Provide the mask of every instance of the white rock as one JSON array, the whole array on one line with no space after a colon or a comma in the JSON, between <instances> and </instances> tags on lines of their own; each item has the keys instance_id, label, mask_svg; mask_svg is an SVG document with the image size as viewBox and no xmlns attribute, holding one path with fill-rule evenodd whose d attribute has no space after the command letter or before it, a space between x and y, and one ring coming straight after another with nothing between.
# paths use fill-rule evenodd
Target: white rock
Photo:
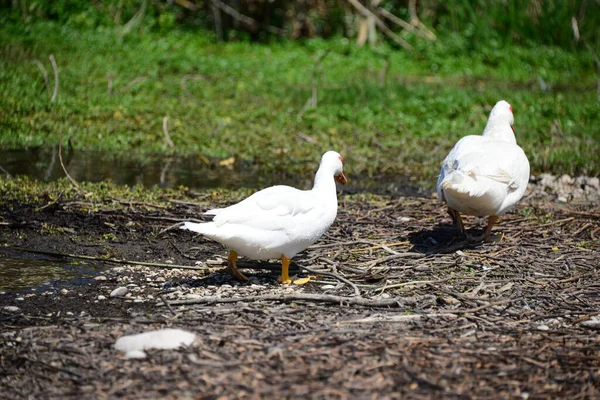
<instances>
[{"instance_id":1,"label":"white rock","mask_svg":"<svg viewBox=\"0 0 600 400\"><path fill-rule=\"evenodd\" d=\"M107 298L103 295L98 295L97 299L99 300L103 300Z\"/></svg>"},{"instance_id":2,"label":"white rock","mask_svg":"<svg viewBox=\"0 0 600 400\"><path fill-rule=\"evenodd\" d=\"M119 297L123 296L128 293L129 290L125 287L120 287L115 289L110 293L110 297Z\"/></svg>"},{"instance_id":3,"label":"white rock","mask_svg":"<svg viewBox=\"0 0 600 400\"><path fill-rule=\"evenodd\" d=\"M335 286L333 285L327 284L329 285L325 285L321 286L321 289L324 290L328 290L335 289Z\"/></svg>"},{"instance_id":4,"label":"white rock","mask_svg":"<svg viewBox=\"0 0 600 400\"><path fill-rule=\"evenodd\" d=\"M598 190L600 190L600 179L596 177L589 177L587 180L587 185L594 188Z\"/></svg>"},{"instance_id":5,"label":"white rock","mask_svg":"<svg viewBox=\"0 0 600 400\"><path fill-rule=\"evenodd\" d=\"M68 291L67 289L63 289L59 292L63 295L65 295L69 292Z\"/></svg>"},{"instance_id":6,"label":"white rock","mask_svg":"<svg viewBox=\"0 0 600 400\"><path fill-rule=\"evenodd\" d=\"M550 328L546 325L540 325L536 327L538 328L537 329L541 331L548 331Z\"/></svg>"},{"instance_id":7,"label":"white rock","mask_svg":"<svg viewBox=\"0 0 600 400\"><path fill-rule=\"evenodd\" d=\"M144 351L140 350L133 350L128 352L127 352L125 356L129 359L143 359L147 357L146 353Z\"/></svg>"},{"instance_id":8,"label":"white rock","mask_svg":"<svg viewBox=\"0 0 600 400\"><path fill-rule=\"evenodd\" d=\"M20 311L20 308L15 306L6 306L5 305L4 310L11 312L16 312Z\"/></svg>"},{"instance_id":9,"label":"white rock","mask_svg":"<svg viewBox=\"0 0 600 400\"><path fill-rule=\"evenodd\" d=\"M152 349L175 349L184 346L190 346L196 338L196 334L179 329L162 329L148 332L120 337L114 345L115 349L127 353L127 358L143 358L140 357L143 350Z\"/></svg>"},{"instance_id":10,"label":"white rock","mask_svg":"<svg viewBox=\"0 0 600 400\"><path fill-rule=\"evenodd\" d=\"M18 297L14 300L19 301L23 301L26 300L22 297Z\"/></svg>"},{"instance_id":11,"label":"white rock","mask_svg":"<svg viewBox=\"0 0 600 400\"><path fill-rule=\"evenodd\" d=\"M94 278L94 280L99 281L105 281L107 280L106 276L100 275L102 276L98 276Z\"/></svg>"},{"instance_id":12,"label":"white rock","mask_svg":"<svg viewBox=\"0 0 600 400\"><path fill-rule=\"evenodd\" d=\"M404 216L397 219L401 222L408 222L412 220L412 218Z\"/></svg>"},{"instance_id":13,"label":"white rock","mask_svg":"<svg viewBox=\"0 0 600 400\"><path fill-rule=\"evenodd\" d=\"M579 324L580 326L592 329L596 329L600 330L600 318L596 317L592 317L591 319L584 321Z\"/></svg>"}]
</instances>

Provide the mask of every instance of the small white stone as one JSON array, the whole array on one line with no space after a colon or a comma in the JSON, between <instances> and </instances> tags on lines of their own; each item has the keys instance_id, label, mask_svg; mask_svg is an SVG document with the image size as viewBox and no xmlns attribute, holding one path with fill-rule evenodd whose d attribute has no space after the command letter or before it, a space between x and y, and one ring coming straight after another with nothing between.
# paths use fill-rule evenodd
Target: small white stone
<instances>
[{"instance_id":1,"label":"small white stone","mask_svg":"<svg viewBox=\"0 0 600 400\"><path fill-rule=\"evenodd\" d=\"M125 357L129 359L143 359L147 357L146 353L144 351L140 350L133 350L126 353Z\"/></svg>"},{"instance_id":2,"label":"small white stone","mask_svg":"<svg viewBox=\"0 0 600 400\"><path fill-rule=\"evenodd\" d=\"M103 295L98 295L97 298L99 300L104 300L107 298Z\"/></svg>"},{"instance_id":3,"label":"small white stone","mask_svg":"<svg viewBox=\"0 0 600 400\"><path fill-rule=\"evenodd\" d=\"M134 301L132 302L137 303L141 303L145 301L142 299L134 299Z\"/></svg>"},{"instance_id":4,"label":"small white stone","mask_svg":"<svg viewBox=\"0 0 600 400\"><path fill-rule=\"evenodd\" d=\"M544 331L548 331L550 328L546 325L539 325L538 327L537 325L537 330Z\"/></svg>"},{"instance_id":5,"label":"small white stone","mask_svg":"<svg viewBox=\"0 0 600 400\"><path fill-rule=\"evenodd\" d=\"M558 195L557 201L560 202L564 203L568 202L568 200L566 196L562 195L560 195L559 197Z\"/></svg>"},{"instance_id":6,"label":"small white stone","mask_svg":"<svg viewBox=\"0 0 600 400\"><path fill-rule=\"evenodd\" d=\"M110 293L110 297L120 297L125 295L130 291L125 287L120 287L115 289Z\"/></svg>"},{"instance_id":7,"label":"small white stone","mask_svg":"<svg viewBox=\"0 0 600 400\"><path fill-rule=\"evenodd\" d=\"M146 349L175 349L181 346L190 346L196 338L196 334L179 329L163 329L139 334L124 336L118 339L114 346L116 350L122 351L128 353L135 351L142 351Z\"/></svg>"},{"instance_id":8,"label":"small white stone","mask_svg":"<svg viewBox=\"0 0 600 400\"><path fill-rule=\"evenodd\" d=\"M106 281L107 279L107 277L102 275L95 277L94 280L99 281Z\"/></svg>"},{"instance_id":9,"label":"small white stone","mask_svg":"<svg viewBox=\"0 0 600 400\"><path fill-rule=\"evenodd\" d=\"M20 308L15 306L6 306L5 305L4 310L11 312L16 312L20 311Z\"/></svg>"},{"instance_id":10,"label":"small white stone","mask_svg":"<svg viewBox=\"0 0 600 400\"><path fill-rule=\"evenodd\" d=\"M412 218L404 216L397 219L401 222L408 222L412 220Z\"/></svg>"},{"instance_id":11,"label":"small white stone","mask_svg":"<svg viewBox=\"0 0 600 400\"><path fill-rule=\"evenodd\" d=\"M66 295L69 291L67 289L63 289L59 292L63 295Z\"/></svg>"},{"instance_id":12,"label":"small white stone","mask_svg":"<svg viewBox=\"0 0 600 400\"><path fill-rule=\"evenodd\" d=\"M72 312L68 311L65 313L67 316L73 316L74 314Z\"/></svg>"},{"instance_id":13,"label":"small white stone","mask_svg":"<svg viewBox=\"0 0 600 400\"><path fill-rule=\"evenodd\" d=\"M154 280L157 282L165 282L165 278L161 276L159 277L158 277Z\"/></svg>"},{"instance_id":14,"label":"small white stone","mask_svg":"<svg viewBox=\"0 0 600 400\"><path fill-rule=\"evenodd\" d=\"M579 325L584 327L592 329L596 329L600 330L600 318L594 317L591 318L591 319L581 322Z\"/></svg>"},{"instance_id":15,"label":"small white stone","mask_svg":"<svg viewBox=\"0 0 600 400\"><path fill-rule=\"evenodd\" d=\"M14 300L19 301L23 301L26 300L22 297L18 297Z\"/></svg>"},{"instance_id":16,"label":"small white stone","mask_svg":"<svg viewBox=\"0 0 600 400\"><path fill-rule=\"evenodd\" d=\"M335 286L333 285L328 284L326 285L321 286L321 289L324 290L328 290L335 289Z\"/></svg>"}]
</instances>

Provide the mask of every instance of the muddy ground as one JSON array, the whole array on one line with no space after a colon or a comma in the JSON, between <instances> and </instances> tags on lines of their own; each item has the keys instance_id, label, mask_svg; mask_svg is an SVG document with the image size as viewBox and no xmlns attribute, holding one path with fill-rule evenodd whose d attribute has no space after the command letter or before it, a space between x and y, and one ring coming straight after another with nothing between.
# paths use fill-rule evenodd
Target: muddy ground
<instances>
[{"instance_id":1,"label":"muddy ground","mask_svg":"<svg viewBox=\"0 0 600 400\"><path fill-rule=\"evenodd\" d=\"M243 264L250 280L244 283L235 282L223 268L226 250L220 245L170 227L181 219L194 218L209 205L199 199L178 199L167 207L136 203L117 208L107 204L89 207L84 199L36 204L6 204L0 208L3 256L73 261L56 255L24 252L28 250L125 260L123 264L85 260L106 267L84 280L50 282L32 289L5 292L0 295L0 398L280 398L303 397L330 399L361 398L600 398L600 288L599 271L600 206L597 199L557 199L543 190L531 190L518 209L503 218L493 243L469 244L453 228L443 208L431 197L341 195L339 217L323 239L296 258L293 273L312 278L306 285L277 285L278 264L249 262ZM147 359L128 359L112 347L120 336L165 327L183 328L197 334L197 340L188 349L149 351ZM470 218L467 224L481 230L480 220ZM120 296L110 297L115 289L124 287ZM143 261L164 266L138 265ZM195 270L167 266L194 266Z\"/></svg>"}]
</instances>

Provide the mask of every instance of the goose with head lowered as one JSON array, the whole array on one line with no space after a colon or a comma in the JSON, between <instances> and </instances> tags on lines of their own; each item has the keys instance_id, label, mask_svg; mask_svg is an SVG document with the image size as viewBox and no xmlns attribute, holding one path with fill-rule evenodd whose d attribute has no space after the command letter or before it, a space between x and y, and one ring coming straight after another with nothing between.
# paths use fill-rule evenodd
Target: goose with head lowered
<instances>
[{"instance_id":1,"label":"goose with head lowered","mask_svg":"<svg viewBox=\"0 0 600 400\"><path fill-rule=\"evenodd\" d=\"M486 240L490 237L492 226L522 198L529 180L530 166L524 151L517 144L513 127L514 119L512 106L502 99L493 107L482 135L472 135L464 137L458 141L443 162L436 187L439 200L447 204L449 214L460 231L466 234L461 215L488 216L488 224L482 236L475 238L467 235L467 239Z\"/></svg>"},{"instance_id":2,"label":"goose with head lowered","mask_svg":"<svg viewBox=\"0 0 600 400\"><path fill-rule=\"evenodd\" d=\"M289 264L293 257L317 241L326 231L335 220L338 206L336 180L344 185L347 181L343 171L342 156L336 152L328 151L323 155L311 190L302 190L282 185L270 187L257 192L238 203L225 208L208 210L204 215L212 221L204 223L185 222L181 228L199 233L206 237L221 243L230 249L228 260L229 269L235 278L242 281L248 279L238 270L236 262L239 255L256 260L262 260L280 258L282 262L282 270L278 282L286 284L292 283L289 274Z\"/></svg>"}]
</instances>

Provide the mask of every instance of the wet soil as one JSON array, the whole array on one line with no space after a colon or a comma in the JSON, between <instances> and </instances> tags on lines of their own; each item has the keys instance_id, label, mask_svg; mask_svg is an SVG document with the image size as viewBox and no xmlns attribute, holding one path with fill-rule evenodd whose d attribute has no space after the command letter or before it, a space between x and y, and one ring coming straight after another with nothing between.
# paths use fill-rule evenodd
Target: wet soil
<instances>
[{"instance_id":1,"label":"wet soil","mask_svg":"<svg viewBox=\"0 0 600 400\"><path fill-rule=\"evenodd\" d=\"M539 194L532 194L496 228L495 242L469 243L456 232L444 210L433 198L341 195L339 217L323 238L295 259L294 275L312 278L306 285L278 285L278 263L241 263L250 281L238 283L223 269L227 252L222 246L175 228L177 221L196 217L209 205L194 199L179 200L168 207L133 203L120 207L85 204L85 200L44 204L6 204L0 207L1 256L41 259L56 263L77 261L94 264L95 270L80 280L53 281L25 290L6 290L0 296L0 391L5 398L292 398L597 398L600 394L600 240L600 205L596 201L561 203ZM189 348L166 351L149 350L147 359L131 360L112 348L117 337L164 327L178 327L197 334L197 340ZM466 219L473 232L481 229L481 220ZM94 257L90 259L73 259L55 253ZM110 295L117 288L125 288L119 296ZM124 263L105 262L100 259L120 260Z\"/></svg>"}]
</instances>

